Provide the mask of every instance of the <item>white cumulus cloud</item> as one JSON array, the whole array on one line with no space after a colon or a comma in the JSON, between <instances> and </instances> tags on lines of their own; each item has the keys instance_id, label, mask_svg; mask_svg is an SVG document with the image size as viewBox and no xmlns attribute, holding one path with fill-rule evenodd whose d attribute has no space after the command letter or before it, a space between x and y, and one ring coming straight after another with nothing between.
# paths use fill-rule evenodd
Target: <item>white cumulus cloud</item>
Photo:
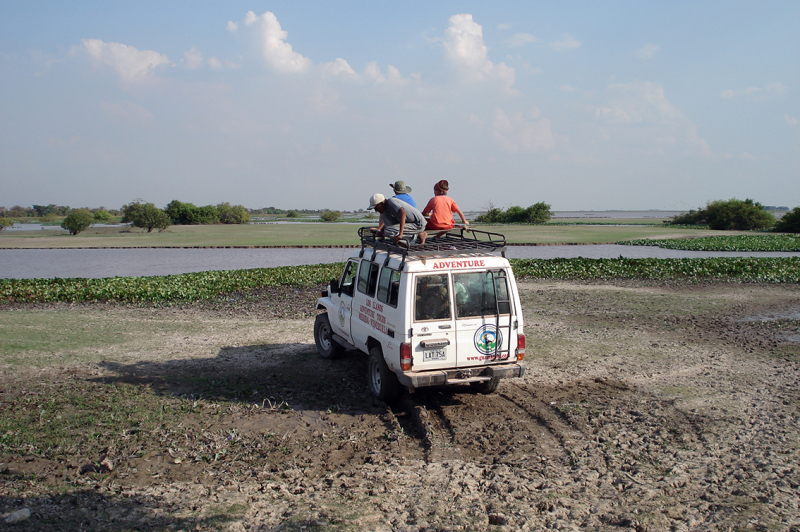
<instances>
[{"instance_id":1,"label":"white cumulus cloud","mask_svg":"<svg viewBox=\"0 0 800 532\"><path fill-rule=\"evenodd\" d=\"M109 42L107 43L97 39L82 39L81 44L82 50L88 54L96 64L103 64L109 66L125 81L139 81L151 77L156 67L171 63L166 56L151 50L139 50L134 47L119 43Z\"/></svg>"},{"instance_id":2,"label":"white cumulus cloud","mask_svg":"<svg viewBox=\"0 0 800 532\"><path fill-rule=\"evenodd\" d=\"M560 40L555 41L550 44L551 48L557 51L569 50L576 49L582 46L582 42L576 39L568 34L564 34Z\"/></svg>"},{"instance_id":3,"label":"white cumulus cloud","mask_svg":"<svg viewBox=\"0 0 800 532\"><path fill-rule=\"evenodd\" d=\"M192 69L197 69L203 67L203 56L196 47L192 47L189 51L184 53L187 68Z\"/></svg>"},{"instance_id":4,"label":"white cumulus cloud","mask_svg":"<svg viewBox=\"0 0 800 532\"><path fill-rule=\"evenodd\" d=\"M636 52L636 56L641 59L650 59L654 57L657 52L661 50L660 47L652 43L647 43Z\"/></svg>"},{"instance_id":5,"label":"white cumulus cloud","mask_svg":"<svg viewBox=\"0 0 800 532\"><path fill-rule=\"evenodd\" d=\"M515 82L515 71L513 67L509 67L503 63L494 64L487 58L487 48L483 42L482 26L473 21L472 14L456 14L449 19L450 24L446 31L444 45L446 56L469 79L475 81L482 81L488 79L496 79L500 80L509 87Z\"/></svg>"},{"instance_id":6,"label":"white cumulus cloud","mask_svg":"<svg viewBox=\"0 0 800 532\"><path fill-rule=\"evenodd\" d=\"M259 16L252 11L248 11L244 21L246 26L253 28L256 34L262 55L266 62L276 71L287 73L301 73L307 71L312 65L312 60L293 50L292 45L286 42L288 33L282 29L275 15L268 11Z\"/></svg>"},{"instance_id":7,"label":"white cumulus cloud","mask_svg":"<svg viewBox=\"0 0 800 532\"><path fill-rule=\"evenodd\" d=\"M347 75L356 76L355 72L345 60L341 58L338 58L334 61L320 65L320 72L323 78L331 78L343 75Z\"/></svg>"},{"instance_id":8,"label":"white cumulus cloud","mask_svg":"<svg viewBox=\"0 0 800 532\"><path fill-rule=\"evenodd\" d=\"M530 43L538 42L538 39L534 36L530 34L526 33L516 33L504 42L508 47L520 47Z\"/></svg>"}]
</instances>

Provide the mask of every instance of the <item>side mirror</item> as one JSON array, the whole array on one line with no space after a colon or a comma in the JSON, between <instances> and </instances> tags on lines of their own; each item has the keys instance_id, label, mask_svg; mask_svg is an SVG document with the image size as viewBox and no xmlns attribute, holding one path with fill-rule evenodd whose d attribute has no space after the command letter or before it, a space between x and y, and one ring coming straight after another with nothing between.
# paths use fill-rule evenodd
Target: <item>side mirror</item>
<instances>
[{"instance_id":1,"label":"side mirror","mask_svg":"<svg viewBox=\"0 0 800 532\"><path fill-rule=\"evenodd\" d=\"M335 279L334 279L330 281L330 289L332 293L341 293L341 290L339 285L339 281Z\"/></svg>"}]
</instances>

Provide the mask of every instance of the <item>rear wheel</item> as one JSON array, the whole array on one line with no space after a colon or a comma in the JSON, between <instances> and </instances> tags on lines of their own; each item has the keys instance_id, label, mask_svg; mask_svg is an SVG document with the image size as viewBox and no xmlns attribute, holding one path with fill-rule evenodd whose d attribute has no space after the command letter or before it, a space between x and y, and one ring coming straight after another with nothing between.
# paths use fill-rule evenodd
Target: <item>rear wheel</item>
<instances>
[{"instance_id":1,"label":"rear wheel","mask_svg":"<svg viewBox=\"0 0 800 532\"><path fill-rule=\"evenodd\" d=\"M490 394L494 393L497 389L500 381L499 377L494 377L487 381L469 383L472 391L483 394Z\"/></svg>"},{"instance_id":2,"label":"rear wheel","mask_svg":"<svg viewBox=\"0 0 800 532\"><path fill-rule=\"evenodd\" d=\"M368 365L368 383L370 391L374 396L388 404L392 403L398 399L401 389L396 374L389 369L385 361L380 347L372 347L370 351Z\"/></svg>"},{"instance_id":3,"label":"rear wheel","mask_svg":"<svg viewBox=\"0 0 800 532\"><path fill-rule=\"evenodd\" d=\"M314 334L316 346L318 351L323 358L330 359L338 358L346 350L333 340L333 334L327 313L322 313L317 315L314 327Z\"/></svg>"}]
</instances>

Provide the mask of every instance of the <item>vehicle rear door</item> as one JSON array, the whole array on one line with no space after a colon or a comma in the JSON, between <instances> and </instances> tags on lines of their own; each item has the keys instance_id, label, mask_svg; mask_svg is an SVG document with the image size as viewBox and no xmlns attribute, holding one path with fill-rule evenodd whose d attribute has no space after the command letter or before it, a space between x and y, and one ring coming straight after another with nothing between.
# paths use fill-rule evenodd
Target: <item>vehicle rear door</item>
<instances>
[{"instance_id":1,"label":"vehicle rear door","mask_svg":"<svg viewBox=\"0 0 800 532\"><path fill-rule=\"evenodd\" d=\"M509 297L507 273L503 269L455 272L452 274L455 305L455 329L458 348L457 357L458 367L465 367L507 362L510 357L510 343L513 306Z\"/></svg>"},{"instance_id":2,"label":"vehicle rear door","mask_svg":"<svg viewBox=\"0 0 800 532\"><path fill-rule=\"evenodd\" d=\"M451 298L450 273L421 273L414 276L413 285L413 331L412 344L413 366L415 371L449 368L456 367L456 349L455 324Z\"/></svg>"}]
</instances>

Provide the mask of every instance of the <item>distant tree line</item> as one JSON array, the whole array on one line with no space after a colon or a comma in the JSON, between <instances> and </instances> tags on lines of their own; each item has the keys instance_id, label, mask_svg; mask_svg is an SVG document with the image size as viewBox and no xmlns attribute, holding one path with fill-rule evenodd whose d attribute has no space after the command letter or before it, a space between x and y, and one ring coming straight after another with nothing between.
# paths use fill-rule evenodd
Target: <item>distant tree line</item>
<instances>
[{"instance_id":1,"label":"distant tree line","mask_svg":"<svg viewBox=\"0 0 800 532\"><path fill-rule=\"evenodd\" d=\"M474 221L497 224L519 223L536 224L543 224L550 220L552 216L551 206L545 202L540 202L525 208L518 206L513 206L504 211L490 204L486 212L476 217Z\"/></svg>"},{"instance_id":2,"label":"distant tree line","mask_svg":"<svg viewBox=\"0 0 800 532\"><path fill-rule=\"evenodd\" d=\"M177 200L173 200L164 209L173 224L178 225L190 225L213 224L221 223L226 224L244 224L250 222L250 214L248 210L240 205L232 206L228 203L221 203L217 205L195 206L194 204L181 202Z\"/></svg>"},{"instance_id":3,"label":"distant tree line","mask_svg":"<svg viewBox=\"0 0 800 532\"><path fill-rule=\"evenodd\" d=\"M9 209L0 205L0 216L10 218L33 218L44 219L50 221L54 221L58 218L68 215L73 209L68 206L63 206L52 204L47 205L34 205L31 207L23 207L19 205L15 205ZM111 219L121 214L119 210L111 209L107 209L103 206L94 209L84 208L95 214L98 212L109 213ZM101 214L104 220L106 215Z\"/></svg>"}]
</instances>

